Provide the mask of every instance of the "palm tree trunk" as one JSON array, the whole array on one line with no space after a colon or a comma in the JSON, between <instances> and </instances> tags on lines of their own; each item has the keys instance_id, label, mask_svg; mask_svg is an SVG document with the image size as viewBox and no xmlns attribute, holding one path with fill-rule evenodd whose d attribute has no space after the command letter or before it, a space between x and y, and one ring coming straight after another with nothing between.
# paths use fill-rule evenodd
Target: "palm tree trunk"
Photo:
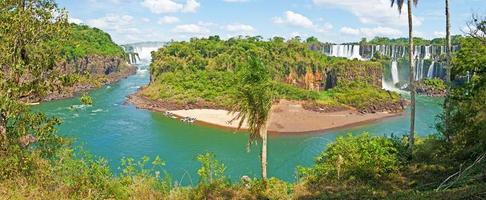
<instances>
[{"instance_id":1,"label":"palm tree trunk","mask_svg":"<svg viewBox=\"0 0 486 200\"><path fill-rule=\"evenodd\" d=\"M446 82L450 85L451 79L452 81L451 74L451 63L450 65L451 59L452 45L450 31L451 26L450 23L449 1L450 0L445 0L445 6L446 24L446 42L447 48L446 52L447 54L446 67L447 73L446 78Z\"/></svg>"},{"instance_id":2,"label":"palm tree trunk","mask_svg":"<svg viewBox=\"0 0 486 200\"><path fill-rule=\"evenodd\" d=\"M410 82L411 104L411 114L410 123L409 144L409 152L412 153L413 151L413 147L415 139L414 133L415 134L414 128L415 130L415 114L416 110L415 99L416 92L415 85L415 73L414 58L413 51L414 53L413 36L413 31L412 10L412 1L414 0L408 0L408 15L409 37L409 59L410 65L409 69L410 73Z\"/></svg>"},{"instance_id":3,"label":"palm tree trunk","mask_svg":"<svg viewBox=\"0 0 486 200\"><path fill-rule=\"evenodd\" d=\"M263 180L265 184L267 180L267 128L265 124L261 130L262 145L261 154L261 170L262 180Z\"/></svg>"},{"instance_id":4,"label":"palm tree trunk","mask_svg":"<svg viewBox=\"0 0 486 200\"><path fill-rule=\"evenodd\" d=\"M447 45L446 52L447 53L446 60L446 80L447 86L446 95L448 94L450 90L452 85L451 62L451 58L452 48L450 30L451 27L450 22L449 1L450 0L445 0L445 4L446 26L446 47ZM444 107L445 113L444 118L444 126L447 133L450 116L449 105L449 98L446 98L444 102ZM449 134L446 134L446 141L450 141Z\"/></svg>"}]
</instances>

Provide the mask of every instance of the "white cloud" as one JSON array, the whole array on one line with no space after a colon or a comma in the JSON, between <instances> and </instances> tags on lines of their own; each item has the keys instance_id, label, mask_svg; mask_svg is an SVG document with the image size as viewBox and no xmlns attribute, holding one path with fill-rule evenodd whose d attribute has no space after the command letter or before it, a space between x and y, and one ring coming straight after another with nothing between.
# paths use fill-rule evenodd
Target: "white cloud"
<instances>
[{"instance_id":1,"label":"white cloud","mask_svg":"<svg viewBox=\"0 0 486 200\"><path fill-rule=\"evenodd\" d=\"M206 27L201 25L195 24L186 24L182 25L179 25L172 29L172 32L176 33L180 33L198 35L202 35L209 34L210 32L210 30Z\"/></svg>"},{"instance_id":2,"label":"white cloud","mask_svg":"<svg viewBox=\"0 0 486 200\"><path fill-rule=\"evenodd\" d=\"M307 28L311 28L315 26L314 25L312 21L308 18L298 13L296 13L292 11L286 11L284 17L277 17L273 18L273 22L277 24L287 24L295 26Z\"/></svg>"},{"instance_id":3,"label":"white cloud","mask_svg":"<svg viewBox=\"0 0 486 200\"><path fill-rule=\"evenodd\" d=\"M95 27L106 30L112 30L121 31L130 27L134 23L134 19L131 15L127 15L107 14L106 16L99 18L95 19L91 19L87 21L87 25Z\"/></svg>"},{"instance_id":4,"label":"white cloud","mask_svg":"<svg viewBox=\"0 0 486 200\"><path fill-rule=\"evenodd\" d=\"M185 4L179 3L173 0L143 0L142 5L147 8L152 12L157 14L166 13L187 12L194 12L200 7L200 3L196 0L187 0Z\"/></svg>"},{"instance_id":5,"label":"white cloud","mask_svg":"<svg viewBox=\"0 0 486 200\"><path fill-rule=\"evenodd\" d=\"M349 11L357 17L361 23L366 24L373 24L381 26L405 26L408 24L407 15L407 9L403 8L403 13L400 15L396 8L390 7L390 0L370 0L366 1L346 0L313 0L314 4L318 5L329 6L335 6ZM414 26L421 26L423 19L418 17L414 16Z\"/></svg>"},{"instance_id":6,"label":"white cloud","mask_svg":"<svg viewBox=\"0 0 486 200\"><path fill-rule=\"evenodd\" d=\"M346 35L351 35L356 36L360 35L361 31L358 29L356 29L348 27L342 27L340 30L340 32Z\"/></svg>"},{"instance_id":7,"label":"white cloud","mask_svg":"<svg viewBox=\"0 0 486 200\"><path fill-rule=\"evenodd\" d=\"M243 24L230 24L226 26L225 29L230 32L247 33L251 33L255 31L255 28L249 25Z\"/></svg>"},{"instance_id":8,"label":"white cloud","mask_svg":"<svg viewBox=\"0 0 486 200\"><path fill-rule=\"evenodd\" d=\"M326 33L333 29L333 25L329 23L326 23L322 26L317 26L315 27L315 31L321 33Z\"/></svg>"},{"instance_id":9,"label":"white cloud","mask_svg":"<svg viewBox=\"0 0 486 200\"><path fill-rule=\"evenodd\" d=\"M284 24L293 26L298 27L306 28L319 33L326 33L330 31L333 27L333 25L329 23L325 23L321 26L316 24L311 20L305 16L301 14L291 11L286 11L283 17L275 17L272 19L274 23L279 24ZM319 20L323 22L323 19Z\"/></svg>"},{"instance_id":10,"label":"white cloud","mask_svg":"<svg viewBox=\"0 0 486 200\"><path fill-rule=\"evenodd\" d=\"M158 24L162 25L169 24L173 24L179 22L179 18L178 18L174 16L165 16L161 18L160 18L158 22Z\"/></svg>"},{"instance_id":11,"label":"white cloud","mask_svg":"<svg viewBox=\"0 0 486 200\"><path fill-rule=\"evenodd\" d=\"M141 20L144 22L149 22L152 21L148 18L142 18Z\"/></svg>"},{"instance_id":12,"label":"white cloud","mask_svg":"<svg viewBox=\"0 0 486 200\"><path fill-rule=\"evenodd\" d=\"M183 10L182 8L182 12L196 12L196 10L200 7L200 3L198 1L194 0L187 0L186 5L185 3Z\"/></svg>"},{"instance_id":13,"label":"white cloud","mask_svg":"<svg viewBox=\"0 0 486 200\"><path fill-rule=\"evenodd\" d=\"M79 24L83 23L83 20L76 18L69 17L69 20L68 18L69 23L72 23Z\"/></svg>"},{"instance_id":14,"label":"white cloud","mask_svg":"<svg viewBox=\"0 0 486 200\"><path fill-rule=\"evenodd\" d=\"M135 41L139 40L147 34L136 27L137 22L133 17L129 15L108 14L104 16L104 17L86 20L87 25L101 29L107 32L112 36L115 41L120 42Z\"/></svg>"},{"instance_id":15,"label":"white cloud","mask_svg":"<svg viewBox=\"0 0 486 200\"><path fill-rule=\"evenodd\" d=\"M399 36L403 33L401 31L393 28L378 26L380 27L370 28L357 28L343 27L340 29L340 33L351 36L361 36L369 38L372 38L378 36L383 36L394 37Z\"/></svg>"}]
</instances>

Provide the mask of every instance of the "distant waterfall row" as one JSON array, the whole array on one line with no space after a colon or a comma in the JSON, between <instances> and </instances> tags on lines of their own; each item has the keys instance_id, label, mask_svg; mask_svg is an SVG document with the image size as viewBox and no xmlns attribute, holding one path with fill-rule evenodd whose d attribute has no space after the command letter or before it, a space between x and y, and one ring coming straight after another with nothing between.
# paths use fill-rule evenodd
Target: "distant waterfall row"
<instances>
[{"instance_id":1,"label":"distant waterfall row","mask_svg":"<svg viewBox=\"0 0 486 200\"><path fill-rule=\"evenodd\" d=\"M409 47L396 45L349 45L344 44L340 45L324 45L322 51L327 55L337 57L342 57L350 59L369 60L378 55L390 58L390 64L391 78L394 85L400 82L399 70L400 62L403 61L407 62L408 48ZM432 78L437 77L442 78L444 69L443 68L442 62L440 62L441 58L446 52L446 46L441 46L430 45L426 46L415 46L413 55L415 64L415 80L420 80L424 78ZM453 51L457 50L459 46L454 46Z\"/></svg>"},{"instance_id":2,"label":"distant waterfall row","mask_svg":"<svg viewBox=\"0 0 486 200\"><path fill-rule=\"evenodd\" d=\"M128 60L130 64L149 63L151 60L151 53L152 51L156 51L161 47L165 45L165 43L159 42L147 42L143 43L138 43L132 44L122 45L122 47L127 55L128 55Z\"/></svg>"}]
</instances>

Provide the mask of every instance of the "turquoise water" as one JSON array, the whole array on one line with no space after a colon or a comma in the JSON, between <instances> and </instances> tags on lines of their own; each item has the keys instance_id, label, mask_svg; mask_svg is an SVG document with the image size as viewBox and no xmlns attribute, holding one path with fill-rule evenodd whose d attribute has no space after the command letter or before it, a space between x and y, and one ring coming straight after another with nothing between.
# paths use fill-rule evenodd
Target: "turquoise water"
<instances>
[{"instance_id":1,"label":"turquoise water","mask_svg":"<svg viewBox=\"0 0 486 200\"><path fill-rule=\"evenodd\" d=\"M75 110L69 109L73 105L80 105L79 97L43 103L33 109L45 112L50 116L56 116L64 120L58 130L61 135L74 138L77 145L82 145L84 149L96 155L106 158L114 170L118 169L121 158L128 157L139 158L143 156L159 156L167 163L166 168L176 180L181 181L185 184L195 183L197 179L196 171L199 165L195 158L199 153L212 152L227 166L227 174L232 180L237 180L243 175L259 177L259 164L258 147L254 147L250 153L246 152L247 135L213 128L190 125L179 121L167 118L161 114L139 109L125 103L127 96L135 92L139 87L148 83L148 70L139 70L136 75L131 76L115 84L107 86L89 93L93 98L94 106ZM309 166L313 164L314 157L324 150L327 144L335 140L336 136L367 131L376 135L401 135L407 133L409 126L408 110L406 114L357 127L335 130L314 134L275 136L271 136L268 143L269 159L268 169L269 175L288 181L295 181L295 166ZM439 98L417 97L417 124L416 129L419 135L424 135L435 133L434 127L436 116L441 110Z\"/></svg>"}]
</instances>

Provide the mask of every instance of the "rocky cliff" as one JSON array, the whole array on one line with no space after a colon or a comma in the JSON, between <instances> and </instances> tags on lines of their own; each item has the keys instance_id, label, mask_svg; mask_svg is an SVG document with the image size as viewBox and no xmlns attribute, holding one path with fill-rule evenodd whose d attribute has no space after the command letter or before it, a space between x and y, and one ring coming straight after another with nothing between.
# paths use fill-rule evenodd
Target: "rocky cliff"
<instances>
[{"instance_id":1,"label":"rocky cliff","mask_svg":"<svg viewBox=\"0 0 486 200\"><path fill-rule=\"evenodd\" d=\"M380 88L382 87L383 68L380 62L375 62L353 60L348 61L339 61L333 64L328 69L325 74L325 79L324 88L327 89L333 88L337 86L350 84L352 82L364 82L377 87Z\"/></svg>"},{"instance_id":2,"label":"rocky cliff","mask_svg":"<svg viewBox=\"0 0 486 200\"><path fill-rule=\"evenodd\" d=\"M124 59L112 56L102 56L95 55L91 56L86 56L78 59L66 60L57 64L57 72L59 76L51 83L52 86L49 92L43 97L33 96L28 97L25 101L30 102L47 101L72 97L78 93L85 91L118 81L136 72L136 67L127 63Z\"/></svg>"}]
</instances>

